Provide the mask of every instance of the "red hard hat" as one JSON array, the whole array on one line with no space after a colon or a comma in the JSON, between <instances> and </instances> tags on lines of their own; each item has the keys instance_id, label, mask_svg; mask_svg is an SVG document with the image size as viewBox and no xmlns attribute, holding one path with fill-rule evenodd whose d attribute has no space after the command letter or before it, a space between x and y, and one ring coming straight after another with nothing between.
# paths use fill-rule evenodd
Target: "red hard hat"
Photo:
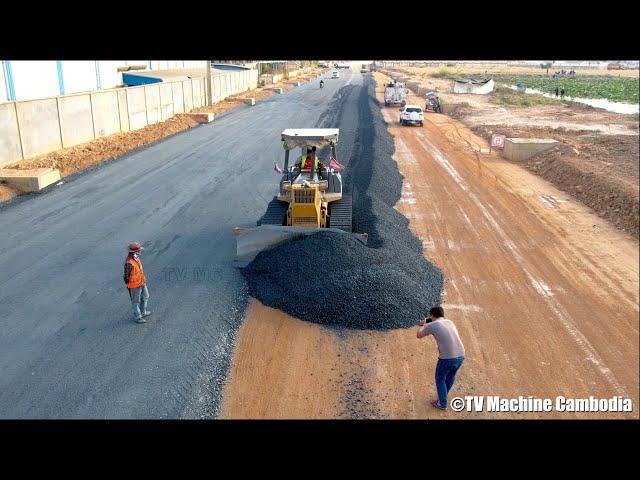
<instances>
[{"instance_id":1,"label":"red hard hat","mask_svg":"<svg viewBox=\"0 0 640 480\"><path fill-rule=\"evenodd\" d=\"M135 252L139 251L144 250L144 248L141 243L137 242L133 242L128 245L128 248L129 252Z\"/></svg>"}]
</instances>

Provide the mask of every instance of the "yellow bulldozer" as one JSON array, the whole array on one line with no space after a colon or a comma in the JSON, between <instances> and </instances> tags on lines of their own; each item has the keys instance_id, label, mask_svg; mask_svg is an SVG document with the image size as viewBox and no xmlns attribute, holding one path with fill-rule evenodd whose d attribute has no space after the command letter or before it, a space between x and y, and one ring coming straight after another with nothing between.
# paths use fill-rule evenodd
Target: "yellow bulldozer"
<instances>
[{"instance_id":1,"label":"yellow bulldozer","mask_svg":"<svg viewBox=\"0 0 640 480\"><path fill-rule=\"evenodd\" d=\"M279 192L269 204L265 214L256 227L250 228L235 227L234 232L236 239L236 251L235 266L244 267L261 251L275 246L294 238L315 233L323 229L339 233L352 235L366 245L367 241L367 234L353 233L351 196L343 194L343 182L338 163L329 161L306 169L304 163L290 162L291 151L300 147L302 159L308 148L315 147L317 151L329 146L329 159L336 159L335 147L338 142L339 132L338 128L324 129L287 129L282 132L281 139L285 152L284 169L275 168L282 173Z\"/></svg>"}]
</instances>

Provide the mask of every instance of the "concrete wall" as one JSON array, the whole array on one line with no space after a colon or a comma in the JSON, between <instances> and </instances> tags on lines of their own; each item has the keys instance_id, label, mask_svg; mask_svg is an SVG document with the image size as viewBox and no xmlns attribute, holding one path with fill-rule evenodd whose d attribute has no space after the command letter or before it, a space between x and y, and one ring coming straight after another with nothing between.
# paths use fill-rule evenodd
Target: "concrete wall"
<instances>
[{"instance_id":1,"label":"concrete wall","mask_svg":"<svg viewBox=\"0 0 640 480\"><path fill-rule=\"evenodd\" d=\"M136 130L142 128L147 125L147 121L146 102L144 88L146 87L132 87L126 89L126 93L127 113L128 113L130 130Z\"/></svg>"},{"instance_id":2,"label":"concrete wall","mask_svg":"<svg viewBox=\"0 0 640 480\"><path fill-rule=\"evenodd\" d=\"M62 143L64 148L91 141L94 137L91 99L89 95L77 95L72 96L58 97L58 112L62 134Z\"/></svg>"},{"instance_id":3,"label":"concrete wall","mask_svg":"<svg viewBox=\"0 0 640 480\"><path fill-rule=\"evenodd\" d=\"M18 125L15 103L0 104L0 132L3 132L0 136L0 151L6 161L15 161L23 158Z\"/></svg>"},{"instance_id":4,"label":"concrete wall","mask_svg":"<svg viewBox=\"0 0 640 480\"><path fill-rule=\"evenodd\" d=\"M22 154L24 158L28 158L62 148L62 136L60 126L60 119L58 105L58 98L48 98L48 99L20 102L16 104L17 117L23 149ZM4 158L4 154L1 154L0 158ZM5 162L0 160L0 165ZM0 136L4 136L3 132Z\"/></svg>"},{"instance_id":5,"label":"concrete wall","mask_svg":"<svg viewBox=\"0 0 640 480\"><path fill-rule=\"evenodd\" d=\"M0 166L83 143L114 133L135 130L165 120L178 113L188 112L195 108L207 105L206 79L202 77L188 80L116 89L103 90L32 100L0 103ZM218 102L231 95L257 87L258 74L256 70L224 72L212 78L213 103Z\"/></svg>"},{"instance_id":6,"label":"concrete wall","mask_svg":"<svg viewBox=\"0 0 640 480\"><path fill-rule=\"evenodd\" d=\"M112 134L121 131L119 105L117 92L96 92L91 95L95 136L97 138ZM128 123L126 128L128 131Z\"/></svg>"}]
</instances>

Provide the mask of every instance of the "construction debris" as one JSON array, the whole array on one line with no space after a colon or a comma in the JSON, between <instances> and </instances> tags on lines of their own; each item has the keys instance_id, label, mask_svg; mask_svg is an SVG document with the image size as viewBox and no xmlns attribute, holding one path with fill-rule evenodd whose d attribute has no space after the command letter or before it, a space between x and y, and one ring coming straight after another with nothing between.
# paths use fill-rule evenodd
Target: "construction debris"
<instances>
[{"instance_id":1,"label":"construction debris","mask_svg":"<svg viewBox=\"0 0 640 480\"><path fill-rule=\"evenodd\" d=\"M453 93L482 94L486 94L490 93L494 90L495 84L492 79L478 80L479 79L470 78L470 79L454 80Z\"/></svg>"}]
</instances>

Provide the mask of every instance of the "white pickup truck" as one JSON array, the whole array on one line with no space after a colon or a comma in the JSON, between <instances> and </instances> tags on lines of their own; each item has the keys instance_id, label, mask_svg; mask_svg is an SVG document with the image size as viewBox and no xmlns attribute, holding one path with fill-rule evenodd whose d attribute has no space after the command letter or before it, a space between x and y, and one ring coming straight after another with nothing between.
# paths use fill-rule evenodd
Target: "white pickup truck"
<instances>
[{"instance_id":1,"label":"white pickup truck","mask_svg":"<svg viewBox=\"0 0 640 480\"><path fill-rule=\"evenodd\" d=\"M423 110L420 106L414 105L406 105L401 109L400 118L400 125L414 124L418 124L423 127L424 115Z\"/></svg>"},{"instance_id":2,"label":"white pickup truck","mask_svg":"<svg viewBox=\"0 0 640 480\"><path fill-rule=\"evenodd\" d=\"M393 83L385 85L384 100L386 106L393 105L406 105L407 96L408 92L406 87L404 83L391 82Z\"/></svg>"}]
</instances>

